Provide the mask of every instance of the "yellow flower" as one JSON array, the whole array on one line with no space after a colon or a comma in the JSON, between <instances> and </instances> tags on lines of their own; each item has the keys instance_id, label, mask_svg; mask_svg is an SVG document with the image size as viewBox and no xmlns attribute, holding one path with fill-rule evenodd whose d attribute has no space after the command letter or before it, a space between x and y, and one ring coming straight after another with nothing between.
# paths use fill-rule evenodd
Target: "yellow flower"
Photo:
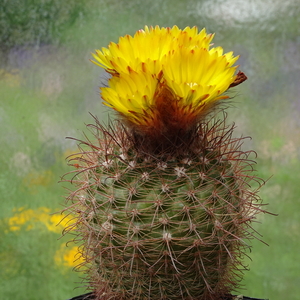
<instances>
[{"instance_id":1,"label":"yellow flower","mask_svg":"<svg viewBox=\"0 0 300 300\"><path fill-rule=\"evenodd\" d=\"M84 263L84 260L82 256L78 247L79 246L74 246L70 248L68 247L64 244L63 243L57 251L56 251L54 259L57 266L61 268L61 270L63 271L67 271L63 269L61 267L68 267L66 268L79 266L79 265Z\"/></svg>"},{"instance_id":2,"label":"yellow flower","mask_svg":"<svg viewBox=\"0 0 300 300\"><path fill-rule=\"evenodd\" d=\"M153 64L157 64L155 69L158 73L161 69L161 64L165 56L181 47L186 47L191 50L197 47L208 48L213 36L214 35L207 35L204 28L199 34L197 27L191 28L187 27L184 31L180 30L176 25L172 28L160 28L157 26L154 28L150 27L150 30L146 25L145 30L138 30L134 36L127 35L124 37L120 37L118 45L111 42L108 49L102 47L102 51L96 49L96 54L92 54L96 61L95 63L113 73L129 73L129 70L133 70L138 72L143 69L143 64L151 68Z\"/></svg>"},{"instance_id":3,"label":"yellow flower","mask_svg":"<svg viewBox=\"0 0 300 300\"><path fill-rule=\"evenodd\" d=\"M135 122L139 123L139 116L135 115L138 113L144 114L151 106L152 108L155 104L155 99L154 95L157 87L157 81L156 77L152 74L148 72L141 72L139 73L132 71L129 74L123 73L110 79L110 87L106 88L102 88L102 96L106 101L108 106L115 108L119 112L124 115L131 114L131 118L135 120Z\"/></svg>"},{"instance_id":4,"label":"yellow flower","mask_svg":"<svg viewBox=\"0 0 300 300\"><path fill-rule=\"evenodd\" d=\"M8 219L9 231L19 231L23 226L27 230L31 230L38 227L42 224L50 231L57 233L61 233L63 229L72 223L72 216L64 216L56 214L49 209L51 208L44 207L40 207L34 210L32 209L26 209L23 207L14 210L14 215Z\"/></svg>"},{"instance_id":5,"label":"yellow flower","mask_svg":"<svg viewBox=\"0 0 300 300\"><path fill-rule=\"evenodd\" d=\"M143 30L137 31L134 36L127 35L120 38L118 43L110 43L108 47L96 51L93 62L103 68L112 75L108 83L108 87L101 88L102 97L105 104L120 113L131 125L136 126L143 130L163 130L163 127L174 126L178 128L188 129L209 112L212 106L220 100L229 98L223 94L232 86L236 85L245 79L237 78L235 72L237 67L232 65L239 59L231 52L223 54L223 49L220 47L210 48L213 34L207 34L205 28L200 31L195 27L181 30L176 26L171 28L147 27Z\"/></svg>"}]
</instances>

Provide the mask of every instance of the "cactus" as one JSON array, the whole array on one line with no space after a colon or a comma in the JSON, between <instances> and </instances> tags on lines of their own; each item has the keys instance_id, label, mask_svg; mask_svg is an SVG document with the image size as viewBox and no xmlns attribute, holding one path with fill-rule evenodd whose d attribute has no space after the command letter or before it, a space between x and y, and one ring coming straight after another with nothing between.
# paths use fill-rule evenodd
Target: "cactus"
<instances>
[{"instance_id":1,"label":"cactus","mask_svg":"<svg viewBox=\"0 0 300 300\"><path fill-rule=\"evenodd\" d=\"M244 269L242 259L248 248L247 240L255 237L251 224L257 213L262 211L258 190L263 181L256 177L253 167L254 161L250 159L251 151L245 152L241 149L243 138L233 138L234 125L227 125L223 104L230 98L223 93L247 79L243 72L237 72L234 64L238 58L231 52L223 54L222 47L211 48L212 35L194 28L161 28L157 26L140 30L133 36L121 37L118 43L110 43L108 49L97 50L93 62L105 69L110 75L107 86L101 88L101 95L105 105L114 109L117 114L116 120L107 125L102 125L97 118L88 127L93 136L79 142L79 152L70 158L70 164L75 166L70 181L77 187L67 198L72 202L67 211L75 216L75 222L65 230L75 233L79 241L90 288L98 299L231 299L230 295L239 285Z\"/></svg>"}]
</instances>

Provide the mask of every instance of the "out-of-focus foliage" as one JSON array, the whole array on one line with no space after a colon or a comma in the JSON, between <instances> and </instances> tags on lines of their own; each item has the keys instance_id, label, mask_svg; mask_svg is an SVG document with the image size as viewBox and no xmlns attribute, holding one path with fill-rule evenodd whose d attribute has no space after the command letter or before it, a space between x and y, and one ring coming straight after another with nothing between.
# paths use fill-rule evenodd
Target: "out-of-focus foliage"
<instances>
[{"instance_id":1,"label":"out-of-focus foliage","mask_svg":"<svg viewBox=\"0 0 300 300\"><path fill-rule=\"evenodd\" d=\"M78 18L82 17L84 10L84 5L85 1L63 0L7 0L1 0L0 11L0 49L5 52L13 47L24 46L38 46L42 44L55 43L59 42L62 32L67 28L74 24Z\"/></svg>"}]
</instances>

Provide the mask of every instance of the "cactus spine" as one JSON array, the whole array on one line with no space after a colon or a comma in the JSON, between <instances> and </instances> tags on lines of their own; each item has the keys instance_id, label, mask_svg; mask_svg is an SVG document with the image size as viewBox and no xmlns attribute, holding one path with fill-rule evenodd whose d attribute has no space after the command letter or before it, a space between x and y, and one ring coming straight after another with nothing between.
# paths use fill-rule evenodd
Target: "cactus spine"
<instances>
[{"instance_id":1,"label":"cactus spine","mask_svg":"<svg viewBox=\"0 0 300 300\"><path fill-rule=\"evenodd\" d=\"M127 36L94 55L99 65L112 75L107 88L102 88L102 97L107 105L115 109L121 118L105 128L95 117L95 125L88 125L95 138L81 141L80 152L69 160L76 167L75 174L71 180L78 188L68 197L73 202L68 211L76 216L76 222L66 230L77 233L82 243L82 254L85 258L90 286L98 299L225 299L238 285L244 269L241 260L247 247L246 240L252 237L251 221L260 210L260 200L255 189L251 189L252 181L259 181L253 173L253 162L249 158L250 152L242 152L241 147L243 139L232 137L234 127L226 125L226 114L215 114L215 106L228 97L221 94L246 79L243 73L234 74L236 67L231 67L237 58L230 53L223 54L222 48L209 48L212 36L189 27L181 31L175 26L171 28L145 28L133 37ZM148 49L152 43L156 47L152 52Z\"/></svg>"}]
</instances>

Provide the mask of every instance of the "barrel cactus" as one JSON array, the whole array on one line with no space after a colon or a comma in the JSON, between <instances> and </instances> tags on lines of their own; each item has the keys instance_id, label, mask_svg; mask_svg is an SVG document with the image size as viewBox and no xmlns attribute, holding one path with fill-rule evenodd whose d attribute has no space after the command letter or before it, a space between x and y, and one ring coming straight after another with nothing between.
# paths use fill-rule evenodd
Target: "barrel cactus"
<instances>
[{"instance_id":1,"label":"barrel cactus","mask_svg":"<svg viewBox=\"0 0 300 300\"><path fill-rule=\"evenodd\" d=\"M233 137L234 125L227 125L224 103L230 99L226 91L247 79L234 65L238 58L231 52L224 54L222 47L211 47L212 35L194 27L181 30L177 27L163 28L156 26L137 31L134 36L127 35L120 38L118 43L110 43L108 47L96 51L93 62L106 70L110 77L106 86L101 88L101 96L105 104L116 112L116 120L105 126L95 117L94 123L88 126L93 136L79 142L80 152L70 157L70 164L75 167L69 180L77 187L67 196L71 203L67 210L74 215L75 222L65 230L77 234L76 240L81 242L81 252L89 286L97 299L202 299L231 299L231 294L239 285L244 269L242 259L248 247L247 240L254 237L251 223L262 206L258 193L262 181L256 177L250 157L251 151L244 152L241 148L244 139Z\"/></svg>"}]
</instances>

